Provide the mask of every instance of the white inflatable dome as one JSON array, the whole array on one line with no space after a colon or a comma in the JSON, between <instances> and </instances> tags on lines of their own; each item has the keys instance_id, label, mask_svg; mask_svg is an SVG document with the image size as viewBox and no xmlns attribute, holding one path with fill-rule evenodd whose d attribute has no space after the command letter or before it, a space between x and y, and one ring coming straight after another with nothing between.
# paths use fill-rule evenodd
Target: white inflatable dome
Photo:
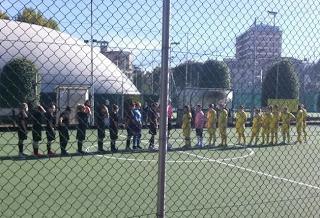
<instances>
[{"instance_id":1,"label":"white inflatable dome","mask_svg":"<svg viewBox=\"0 0 320 218\"><path fill-rule=\"evenodd\" d=\"M15 58L19 58L24 57L31 61L36 65L40 72L41 80L41 91L47 93L54 92L56 87L60 85L85 85L90 86L92 82L91 71L91 47L79 39L72 37L68 34L40 26L21 22L5 20L0 19L0 71L7 62ZM95 92L97 94L140 94L134 85L121 71L121 70L106 57L100 53L98 49L94 47L93 52L93 80Z\"/></svg>"}]
</instances>

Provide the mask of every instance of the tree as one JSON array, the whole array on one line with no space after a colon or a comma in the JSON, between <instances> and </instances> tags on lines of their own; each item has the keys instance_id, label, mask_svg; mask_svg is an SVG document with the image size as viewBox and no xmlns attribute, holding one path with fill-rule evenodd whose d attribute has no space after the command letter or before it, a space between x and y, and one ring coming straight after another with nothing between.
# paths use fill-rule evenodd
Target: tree
<instances>
[{"instance_id":1,"label":"tree","mask_svg":"<svg viewBox=\"0 0 320 218\"><path fill-rule=\"evenodd\" d=\"M21 12L23 13L19 13L16 20L22 22L31 23L29 24L34 24L50 28L55 30L59 30L58 23L54 20L52 18L48 19L44 17L44 16L41 12L31 8L26 8Z\"/></svg>"},{"instance_id":2,"label":"tree","mask_svg":"<svg viewBox=\"0 0 320 218\"><path fill-rule=\"evenodd\" d=\"M0 100L1 106L6 107L15 107L19 106L23 102L27 102L38 101L39 94L35 92L37 89L39 93L39 88L37 82L38 79L37 78L39 73L35 65L30 61L24 58L17 58L19 59L14 59L7 63L3 68L3 70L0 76Z\"/></svg>"},{"instance_id":3,"label":"tree","mask_svg":"<svg viewBox=\"0 0 320 218\"><path fill-rule=\"evenodd\" d=\"M215 60L207 60L203 65L203 72L200 81L200 87L211 88L215 88L230 89L230 72L228 66L223 62Z\"/></svg>"},{"instance_id":4,"label":"tree","mask_svg":"<svg viewBox=\"0 0 320 218\"><path fill-rule=\"evenodd\" d=\"M0 19L4 19L9 20L9 16L4 12L0 11Z\"/></svg>"},{"instance_id":5,"label":"tree","mask_svg":"<svg viewBox=\"0 0 320 218\"><path fill-rule=\"evenodd\" d=\"M222 62L213 60L210 60L204 63L198 62L190 62L181 64L174 68L173 71L174 79L177 87L184 88L186 84L186 69L188 69L187 82L191 87L214 88L219 88L230 89L230 73L228 68L226 64Z\"/></svg>"},{"instance_id":6,"label":"tree","mask_svg":"<svg viewBox=\"0 0 320 218\"><path fill-rule=\"evenodd\" d=\"M262 85L262 106L266 106L268 99L297 99L299 96L299 87L297 74L294 69L291 63L287 60L284 60L277 63L268 70L265 78Z\"/></svg>"}]
</instances>

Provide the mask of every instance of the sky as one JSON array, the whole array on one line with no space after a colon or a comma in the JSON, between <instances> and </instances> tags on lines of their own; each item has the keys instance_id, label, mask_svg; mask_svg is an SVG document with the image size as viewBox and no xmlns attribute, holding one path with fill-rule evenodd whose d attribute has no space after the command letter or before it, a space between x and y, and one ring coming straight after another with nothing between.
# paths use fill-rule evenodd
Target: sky
<instances>
[{"instance_id":1,"label":"sky","mask_svg":"<svg viewBox=\"0 0 320 218\"><path fill-rule=\"evenodd\" d=\"M307 58L311 62L319 59L320 55L319 49L320 37L320 1L316 0L210 0L171 0L170 40L177 43L171 46L171 65L176 65L187 60L204 61L211 59L223 60L225 58L231 58L235 56L235 47L236 37L247 30L253 23L256 17L258 23L273 25L273 18L267 11L277 11L275 23L282 31L282 56L303 59ZM61 30L83 40L90 39L92 30L93 39L108 41L110 49L124 49L132 52L134 56L134 64L144 69L150 70L160 64L161 56L162 0L115 0L111 1L93 0L92 7L92 29L91 24L91 5L90 0L57 0L53 1L43 0L24 0L16 1L2 0L0 4L0 10L5 12L11 16L15 16L25 7L35 8L43 12L46 17L52 17L58 21Z\"/></svg>"}]
</instances>

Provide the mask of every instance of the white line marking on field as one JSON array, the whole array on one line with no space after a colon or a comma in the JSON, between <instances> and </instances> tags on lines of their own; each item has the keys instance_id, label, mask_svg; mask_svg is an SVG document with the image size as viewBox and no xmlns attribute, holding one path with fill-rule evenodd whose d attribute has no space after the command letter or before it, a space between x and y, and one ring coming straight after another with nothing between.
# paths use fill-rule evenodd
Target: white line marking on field
<instances>
[{"instance_id":1,"label":"white line marking on field","mask_svg":"<svg viewBox=\"0 0 320 218\"><path fill-rule=\"evenodd\" d=\"M247 150L251 151L250 152L249 154L241 156L231 158L213 159L207 158L200 160L168 160L165 162L170 163L191 163L208 162L227 161L241 159L247 158L248 157L254 155L254 151L252 149L248 148ZM103 157L109 159L121 160L125 161L140 162L152 162L157 163L158 161L159 160L149 159L141 159L129 158L115 157L108 155L97 155L95 156ZM86 148L86 152L90 152L91 147L92 148L97 146L93 145ZM189 153L182 151L177 151L180 153L189 155ZM193 156L195 155L190 155Z\"/></svg>"},{"instance_id":2,"label":"white line marking on field","mask_svg":"<svg viewBox=\"0 0 320 218\"><path fill-rule=\"evenodd\" d=\"M299 185L304 186L315 189L320 190L320 187L316 186L315 186L301 182L296 181L291 179L289 179L282 177L276 176L266 173L260 171L256 171L252 169L247 168L235 165L230 163L226 163L222 161L218 160L216 160L205 157L190 153L186 152L183 152L191 156L197 157L197 158L210 160L217 163L231 167L237 168L241 170L247 171L253 173L263 176L269 177L283 181L289 182L294 184L298 184Z\"/></svg>"}]
</instances>

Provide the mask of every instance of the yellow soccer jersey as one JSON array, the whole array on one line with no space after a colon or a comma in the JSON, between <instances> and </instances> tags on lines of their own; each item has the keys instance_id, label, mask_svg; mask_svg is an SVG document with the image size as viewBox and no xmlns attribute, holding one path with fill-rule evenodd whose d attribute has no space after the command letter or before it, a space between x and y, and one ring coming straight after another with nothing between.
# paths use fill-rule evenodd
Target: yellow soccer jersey
<instances>
[{"instance_id":1,"label":"yellow soccer jersey","mask_svg":"<svg viewBox=\"0 0 320 218\"><path fill-rule=\"evenodd\" d=\"M226 128L227 126L227 121L228 113L226 109L222 109L220 113L218 122L219 128Z\"/></svg>"},{"instance_id":2,"label":"yellow soccer jersey","mask_svg":"<svg viewBox=\"0 0 320 218\"><path fill-rule=\"evenodd\" d=\"M216 121L217 117L216 112L215 110L209 110L207 113L207 128L216 128Z\"/></svg>"},{"instance_id":3,"label":"yellow soccer jersey","mask_svg":"<svg viewBox=\"0 0 320 218\"><path fill-rule=\"evenodd\" d=\"M273 119L273 114L270 112L266 112L263 117L263 128L269 128L271 123L272 117Z\"/></svg>"},{"instance_id":4,"label":"yellow soccer jersey","mask_svg":"<svg viewBox=\"0 0 320 218\"><path fill-rule=\"evenodd\" d=\"M244 127L247 117L246 113L243 111L241 112L237 112L236 117L236 128Z\"/></svg>"},{"instance_id":5,"label":"yellow soccer jersey","mask_svg":"<svg viewBox=\"0 0 320 218\"><path fill-rule=\"evenodd\" d=\"M184 113L182 121L182 127L183 129L187 128L191 128L191 121L192 117L191 113Z\"/></svg>"},{"instance_id":6,"label":"yellow soccer jersey","mask_svg":"<svg viewBox=\"0 0 320 218\"><path fill-rule=\"evenodd\" d=\"M307 117L307 110L306 109L302 109L303 113L303 119L304 125L306 123Z\"/></svg>"},{"instance_id":7,"label":"yellow soccer jersey","mask_svg":"<svg viewBox=\"0 0 320 218\"><path fill-rule=\"evenodd\" d=\"M262 114L258 113L260 114L256 114L253 119L252 128L255 129L259 129L262 125L263 121L263 117Z\"/></svg>"},{"instance_id":8,"label":"yellow soccer jersey","mask_svg":"<svg viewBox=\"0 0 320 218\"><path fill-rule=\"evenodd\" d=\"M295 117L292 113L288 112L284 113L281 114L282 125L286 125L288 126L290 125L290 121L294 119L295 119Z\"/></svg>"},{"instance_id":9,"label":"yellow soccer jersey","mask_svg":"<svg viewBox=\"0 0 320 218\"><path fill-rule=\"evenodd\" d=\"M273 114L272 112L273 115L271 119L271 123L269 124L271 124L271 128L278 128L281 115L281 113L277 111L276 110Z\"/></svg>"},{"instance_id":10,"label":"yellow soccer jersey","mask_svg":"<svg viewBox=\"0 0 320 218\"><path fill-rule=\"evenodd\" d=\"M298 110L296 120L297 118L297 125L302 125L304 120L304 114L303 110Z\"/></svg>"}]
</instances>

